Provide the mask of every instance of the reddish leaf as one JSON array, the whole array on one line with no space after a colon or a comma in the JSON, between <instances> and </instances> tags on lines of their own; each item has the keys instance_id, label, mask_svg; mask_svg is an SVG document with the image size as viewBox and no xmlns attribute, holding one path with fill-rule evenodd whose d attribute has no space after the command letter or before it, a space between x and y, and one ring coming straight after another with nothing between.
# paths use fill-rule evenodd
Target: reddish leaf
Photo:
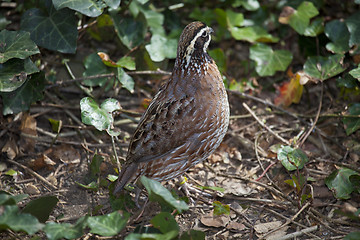
<instances>
[{"instance_id":1,"label":"reddish leaf","mask_svg":"<svg viewBox=\"0 0 360 240\"><path fill-rule=\"evenodd\" d=\"M276 105L282 105L286 107L289 106L293 103L299 103L300 100L302 95L303 90L303 86L300 84L300 80L301 76L297 73L296 74L292 76L289 82L285 82L280 88L280 92L279 96L274 99L275 106Z\"/></svg>"}]
</instances>

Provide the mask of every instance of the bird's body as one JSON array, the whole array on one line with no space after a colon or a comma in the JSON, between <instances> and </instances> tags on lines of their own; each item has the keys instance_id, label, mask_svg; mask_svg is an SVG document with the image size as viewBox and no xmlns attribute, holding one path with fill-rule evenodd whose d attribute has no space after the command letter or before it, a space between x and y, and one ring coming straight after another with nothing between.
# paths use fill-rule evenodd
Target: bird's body
<instances>
[{"instance_id":1,"label":"bird's body","mask_svg":"<svg viewBox=\"0 0 360 240\"><path fill-rule=\"evenodd\" d=\"M229 119L229 106L226 91L222 79L215 62L206 52L208 46L210 42L212 29L200 22L193 22L185 28L180 38L175 66L170 79L158 92L143 115L137 128L131 139L125 164L120 173L116 187L114 192L120 192L128 182L135 182L142 174L157 181L165 181L178 177L194 165L207 158L220 144L227 130Z\"/></svg>"}]
</instances>

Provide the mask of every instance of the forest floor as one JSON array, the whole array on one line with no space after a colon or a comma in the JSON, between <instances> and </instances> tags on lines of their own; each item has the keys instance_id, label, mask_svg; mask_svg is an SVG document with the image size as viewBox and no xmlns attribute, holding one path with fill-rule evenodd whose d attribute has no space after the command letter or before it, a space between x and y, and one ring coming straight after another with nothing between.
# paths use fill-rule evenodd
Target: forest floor
<instances>
[{"instance_id":1,"label":"forest floor","mask_svg":"<svg viewBox=\"0 0 360 240\"><path fill-rule=\"evenodd\" d=\"M224 188L224 192L209 191L210 195L191 194L195 203L191 205L189 210L175 217L183 232L193 229L205 232L208 239L279 239L283 236L291 234L298 239L342 239L346 234L360 229L359 223L352 221L348 216L360 207L360 196L353 193L349 200L338 200L324 183L324 179L340 166L360 170L359 151L348 151L353 140L360 139L358 132L350 136L346 135L341 119L330 114L344 111L345 104L341 100L334 81L330 80L323 84L315 84L308 89L299 104L294 104L286 109L276 107L271 104L277 92L259 88L247 95L234 91L228 92L231 109L231 119L229 129L223 143L209 159L193 167L186 175L191 185L214 186ZM109 136L81 123L79 102L86 94L74 83L47 88L43 100L33 104L29 112L0 118L1 131L0 146L3 150L1 162L6 164L3 172L12 168L23 173L15 178L4 174L0 175L0 189L15 193L26 193L33 199L46 195L54 195L61 199L48 220L73 223L82 216L93 213L104 214L111 212L107 186L103 187L96 191L89 191L76 183L86 184L89 171L89 164L95 153L105 157L101 167L101 176L105 178L109 173L116 175L116 164L112 162L114 154ZM154 95L160 84L167 80L168 75L133 75L137 89L133 95L123 89L112 89L106 92L102 89L95 89L92 95L97 96L98 103L109 97L117 98L125 112L119 112L115 117L115 126L121 133L116 143L116 149L120 159L125 159L130 137L135 129L139 118L145 110L144 103ZM299 173L307 177L308 181L302 192L297 192L285 182L298 172L288 172L276 158L276 154L270 150L272 145L279 144L288 145L299 137L307 134L310 130L310 135L305 138L301 147L310 160ZM135 226L147 226L150 219L160 210L156 203L148 203L143 212L136 208L130 209L133 217L127 226L116 238L120 239L134 231ZM230 206L230 214L214 216L212 204L215 200ZM60 62L61 58L47 59L59 68L57 80L70 79ZM62 129L58 138L53 132L48 119L62 120ZM76 76L81 76L75 64L82 65L73 58L69 63ZM177 190L176 180L162 184L169 189ZM312 197L302 202L299 198L305 193L311 193ZM91 239L105 239L88 233L84 238ZM311 124L320 115L315 128L311 130ZM14 237L6 232L2 237ZM317 115L320 102L322 111Z\"/></svg>"}]
</instances>

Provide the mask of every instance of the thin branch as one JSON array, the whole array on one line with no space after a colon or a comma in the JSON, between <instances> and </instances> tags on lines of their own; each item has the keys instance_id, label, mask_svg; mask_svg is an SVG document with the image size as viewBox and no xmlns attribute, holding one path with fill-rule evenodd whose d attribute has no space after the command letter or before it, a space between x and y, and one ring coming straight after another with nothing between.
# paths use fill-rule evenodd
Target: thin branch
<instances>
[{"instance_id":1,"label":"thin branch","mask_svg":"<svg viewBox=\"0 0 360 240\"><path fill-rule=\"evenodd\" d=\"M278 139L284 143L288 145L290 145L290 142L287 140L283 138L276 133L266 125L255 115L254 111L252 111L246 103L241 104L246 108L246 109L255 119L260 125L272 134Z\"/></svg>"}]
</instances>

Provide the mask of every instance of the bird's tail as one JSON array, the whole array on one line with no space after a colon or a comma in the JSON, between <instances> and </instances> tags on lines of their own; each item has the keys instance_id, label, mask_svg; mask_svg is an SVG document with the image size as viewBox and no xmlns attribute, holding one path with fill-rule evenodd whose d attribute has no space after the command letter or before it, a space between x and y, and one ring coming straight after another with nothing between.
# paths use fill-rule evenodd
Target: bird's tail
<instances>
[{"instance_id":1,"label":"bird's tail","mask_svg":"<svg viewBox=\"0 0 360 240\"><path fill-rule=\"evenodd\" d=\"M122 191L122 190L125 186L127 184L137 171L138 165L134 163L131 163L123 168L120 173L114 190L113 193L114 195Z\"/></svg>"}]
</instances>

